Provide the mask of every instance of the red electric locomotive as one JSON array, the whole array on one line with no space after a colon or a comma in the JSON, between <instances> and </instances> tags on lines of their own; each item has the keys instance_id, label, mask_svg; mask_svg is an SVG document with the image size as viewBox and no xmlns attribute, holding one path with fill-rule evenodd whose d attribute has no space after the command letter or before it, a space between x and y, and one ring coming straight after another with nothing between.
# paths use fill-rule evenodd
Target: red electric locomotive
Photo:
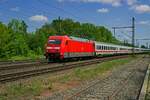
<instances>
[{"instance_id":1,"label":"red electric locomotive","mask_svg":"<svg viewBox=\"0 0 150 100\"><path fill-rule=\"evenodd\" d=\"M62 60L67 58L86 57L95 56L95 47L94 42L86 39L76 38L77 37L61 36L50 36L48 39L46 46L45 54L47 59L50 60L54 60L58 59Z\"/></svg>"}]
</instances>

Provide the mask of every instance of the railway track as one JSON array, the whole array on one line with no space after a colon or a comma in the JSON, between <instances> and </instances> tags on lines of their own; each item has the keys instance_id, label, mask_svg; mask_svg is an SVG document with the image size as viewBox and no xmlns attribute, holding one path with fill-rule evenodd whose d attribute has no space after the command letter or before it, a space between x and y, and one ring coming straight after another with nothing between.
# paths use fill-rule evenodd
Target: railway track
<instances>
[{"instance_id":1,"label":"railway track","mask_svg":"<svg viewBox=\"0 0 150 100\"><path fill-rule=\"evenodd\" d=\"M127 77L127 79L126 77L123 81L122 79L121 85L122 83L121 87L120 87L114 91L112 91L112 93L109 94L111 95L104 97L104 100L114 100L111 98L115 97L122 89L124 84L125 85L126 85L128 80L130 79L130 76L131 78L134 74L135 73L130 73ZM98 81L88 87L77 93L66 99L67 100L74 100L74 96L75 97L83 95L81 94L87 91L89 89L96 86L96 85L101 83L103 80L99 80L101 81ZM92 95L92 99L93 98L97 98L100 99L99 95L98 97L99 93L96 93L93 97L92 94L90 97L89 95L90 99ZM84 99L87 98L89 97L83 97L82 96L82 100L84 98ZM105 94L105 93L104 92L104 94ZM94 97L94 96L95 96L96 97ZM102 98L101 97L101 99L102 99ZM96 99L96 100L97 100L98 99Z\"/></svg>"},{"instance_id":2,"label":"railway track","mask_svg":"<svg viewBox=\"0 0 150 100\"><path fill-rule=\"evenodd\" d=\"M139 92L140 92L143 81L144 75L145 74L148 67L148 65L147 63L147 67L143 68L141 68L142 65L144 61L142 60L143 61L139 61L139 62L134 68L130 68L130 67L127 69L123 68L119 73L117 72L113 73L109 76L107 78L98 80L89 85L84 88L83 88L77 92L74 93L69 96L64 97L65 99L66 100L92 100L90 99L99 100L137 100L138 98ZM141 66L137 68L136 67L136 66ZM134 85L137 84L138 84L138 86ZM126 70L128 71L123 71ZM138 65L139 64L141 65Z\"/></svg>"},{"instance_id":3,"label":"railway track","mask_svg":"<svg viewBox=\"0 0 150 100\"><path fill-rule=\"evenodd\" d=\"M0 65L15 64L22 63L37 62L40 61L44 61L46 59L42 58L41 59L37 59L33 60L35 59L22 60L12 60L0 61Z\"/></svg>"},{"instance_id":4,"label":"railway track","mask_svg":"<svg viewBox=\"0 0 150 100\"><path fill-rule=\"evenodd\" d=\"M35 68L35 69L23 71L15 72L11 73L13 72L6 73L4 74L0 74L0 83L4 83L9 82L20 79L24 78L28 78L33 76L37 76L38 75L47 73L51 72L55 72L65 70L74 68L78 67L82 67L83 65L83 67L87 65L90 65L98 63L105 61L116 59L125 58L129 56L112 56L114 57L99 58L94 59L86 61L79 62L69 63L64 63L60 65L53 67L54 66L39 67Z\"/></svg>"},{"instance_id":5,"label":"railway track","mask_svg":"<svg viewBox=\"0 0 150 100\"><path fill-rule=\"evenodd\" d=\"M17 69L28 67L35 65L39 65L46 64L46 61L43 59L39 60L31 60L17 61L4 61L2 62L1 60L0 65L0 71L4 70Z\"/></svg>"}]
</instances>

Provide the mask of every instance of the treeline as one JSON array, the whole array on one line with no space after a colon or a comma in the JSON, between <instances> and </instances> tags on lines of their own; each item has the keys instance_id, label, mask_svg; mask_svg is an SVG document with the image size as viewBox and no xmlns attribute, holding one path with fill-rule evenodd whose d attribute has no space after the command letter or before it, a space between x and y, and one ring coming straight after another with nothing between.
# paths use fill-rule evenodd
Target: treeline
<instances>
[{"instance_id":1,"label":"treeline","mask_svg":"<svg viewBox=\"0 0 150 100\"><path fill-rule=\"evenodd\" d=\"M31 33L27 32L27 25L24 21L20 20L12 19L7 25L0 22L0 58L10 58L14 56L24 56L41 55L43 54L44 46L48 38L48 36L55 35L64 35L75 36L89 39L103 42L118 43L119 43L119 41L115 39L112 35L111 31L110 31L106 28L102 26L96 26L93 24L88 23L84 23L76 22L70 19L59 20L57 19L54 20L50 23L45 23L41 28L37 29L36 30L34 33Z\"/></svg>"}]
</instances>

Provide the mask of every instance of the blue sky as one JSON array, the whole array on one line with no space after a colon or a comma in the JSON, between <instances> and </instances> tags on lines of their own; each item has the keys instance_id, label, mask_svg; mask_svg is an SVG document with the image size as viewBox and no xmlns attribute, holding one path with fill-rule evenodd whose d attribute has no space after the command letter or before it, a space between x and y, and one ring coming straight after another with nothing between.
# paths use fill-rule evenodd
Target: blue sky
<instances>
[{"instance_id":1,"label":"blue sky","mask_svg":"<svg viewBox=\"0 0 150 100\"><path fill-rule=\"evenodd\" d=\"M130 26L131 24L131 19L134 15L136 22L136 38L150 38L150 0L0 0L0 21L1 21L7 24L12 18L15 18L23 20L27 23L28 27L28 31L33 32L31 31L35 31L36 28L38 28L42 25L47 22L51 22L54 19L59 17L57 16L61 16L61 18L71 18L75 21L86 22L94 23L92 24L105 26L108 28L112 31L113 31L111 27L116 26ZM116 32L116 36L120 39L125 39L130 40L130 38L126 35L131 35L131 33L129 33L130 29L125 29L123 30L117 30ZM141 42L144 43L146 42Z\"/></svg>"}]
</instances>

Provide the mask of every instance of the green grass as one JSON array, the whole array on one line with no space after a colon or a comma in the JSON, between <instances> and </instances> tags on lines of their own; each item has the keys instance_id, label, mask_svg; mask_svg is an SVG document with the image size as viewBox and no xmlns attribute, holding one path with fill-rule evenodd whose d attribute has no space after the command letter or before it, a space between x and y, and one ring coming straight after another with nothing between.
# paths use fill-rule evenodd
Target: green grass
<instances>
[{"instance_id":1,"label":"green grass","mask_svg":"<svg viewBox=\"0 0 150 100\"><path fill-rule=\"evenodd\" d=\"M64 83L65 83L71 80L71 76L66 74L64 75L63 76L58 78L59 82Z\"/></svg>"},{"instance_id":2,"label":"green grass","mask_svg":"<svg viewBox=\"0 0 150 100\"><path fill-rule=\"evenodd\" d=\"M33 60L37 59L44 58L43 55L33 55L29 56L14 56L7 60L24 60L33 59Z\"/></svg>"},{"instance_id":3,"label":"green grass","mask_svg":"<svg viewBox=\"0 0 150 100\"><path fill-rule=\"evenodd\" d=\"M84 68L86 67L82 68L82 67L74 69L71 73L68 73L58 78L57 80L60 80L58 81L64 83L69 81L72 80L77 80L75 79L80 80L86 80L97 77L97 76L101 75L107 71L114 69L112 68L117 68L118 66L123 65L131 61L137 57L130 57L128 58L127 58L115 60L105 62L95 65L90 65L90 67L88 68Z\"/></svg>"},{"instance_id":4,"label":"green grass","mask_svg":"<svg viewBox=\"0 0 150 100\"><path fill-rule=\"evenodd\" d=\"M5 59L7 58L3 59L5 58L1 59L0 60L1 61L8 61L6 60L10 61L14 61L27 60L34 60L44 58L44 56L42 55L31 55L29 56L13 56L9 58Z\"/></svg>"},{"instance_id":5,"label":"green grass","mask_svg":"<svg viewBox=\"0 0 150 100\"><path fill-rule=\"evenodd\" d=\"M48 88L46 89L51 89L52 87L52 83L49 81L50 82L46 81L45 82L38 80L34 80L32 83L26 84L21 83L9 85L7 88L4 89L6 90L1 93L0 91L0 100L21 100L21 97L29 98L33 96L39 95L42 91L42 90Z\"/></svg>"},{"instance_id":6,"label":"green grass","mask_svg":"<svg viewBox=\"0 0 150 100\"><path fill-rule=\"evenodd\" d=\"M117 68L117 66L125 64L129 62L135 58L125 58L127 59L122 59L114 60L106 62L104 62L100 64L96 65L96 68L94 64L93 68L87 69L78 68L74 70L74 77L75 77L81 80L85 80L88 79L93 78L104 73L105 72L110 70L114 68Z\"/></svg>"}]
</instances>

